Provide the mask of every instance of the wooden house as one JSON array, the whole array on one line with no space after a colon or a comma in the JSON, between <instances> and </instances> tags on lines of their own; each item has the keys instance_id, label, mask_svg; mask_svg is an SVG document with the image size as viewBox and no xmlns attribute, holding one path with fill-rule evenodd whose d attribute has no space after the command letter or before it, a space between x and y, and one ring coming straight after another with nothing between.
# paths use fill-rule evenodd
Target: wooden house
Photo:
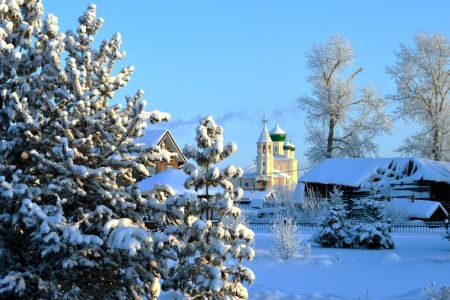
<instances>
[{"instance_id":1,"label":"wooden house","mask_svg":"<svg viewBox=\"0 0 450 300\"><path fill-rule=\"evenodd\" d=\"M450 211L450 162L437 161L412 157L397 157L393 158L334 158L324 160L300 178L295 195L304 195L307 191L312 191L321 197L326 198L336 185L343 193L343 199L351 211L354 207L355 201L371 194L378 198L387 200L398 199L407 199L412 202L416 200L435 201L439 202L446 211Z\"/></svg>"},{"instance_id":2,"label":"wooden house","mask_svg":"<svg viewBox=\"0 0 450 300\"><path fill-rule=\"evenodd\" d=\"M151 168L150 172L150 176L155 175L163 171L171 169L179 169L182 165L186 163L187 161L180 148L177 144L174 138L169 130L147 130L143 137L139 138L137 142L140 143L144 143L148 145L155 145L177 155L169 161L171 162L157 162L155 167Z\"/></svg>"}]
</instances>

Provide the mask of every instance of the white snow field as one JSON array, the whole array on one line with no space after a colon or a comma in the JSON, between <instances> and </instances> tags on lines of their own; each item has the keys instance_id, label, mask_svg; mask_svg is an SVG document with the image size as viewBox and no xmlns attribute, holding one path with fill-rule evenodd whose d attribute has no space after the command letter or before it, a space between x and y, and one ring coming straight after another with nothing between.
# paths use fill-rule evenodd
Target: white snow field
<instances>
[{"instance_id":1,"label":"white snow field","mask_svg":"<svg viewBox=\"0 0 450 300\"><path fill-rule=\"evenodd\" d=\"M249 287L249 299L262 300L298 299L327 300L335 299L382 300L418 300L427 299L424 288L434 283L436 288L446 285L450 285L450 242L437 235L431 235L423 233L393 233L396 248L392 250L370 250L336 249L313 247L310 257L305 260L299 256L286 262L274 258L270 250L272 246L272 234L265 232L256 231L255 243L256 255L254 260L247 264L254 272L256 276L256 282ZM311 233L302 233L303 242L310 238ZM171 299L170 295L164 292L160 299Z\"/></svg>"},{"instance_id":2,"label":"white snow field","mask_svg":"<svg viewBox=\"0 0 450 300\"><path fill-rule=\"evenodd\" d=\"M424 288L435 282L436 288L446 285L450 285L450 242L437 235L430 235L419 233L398 233L393 235L396 247L392 250L370 250L336 249L313 247L310 257L305 260L300 257L285 262L275 259L271 253L272 237L270 233L257 231L255 241L256 257L249 265L256 275L256 281L249 289L250 299L362 299L393 299L412 300L426 299ZM308 240L311 234L302 234L304 240Z\"/></svg>"}]
</instances>

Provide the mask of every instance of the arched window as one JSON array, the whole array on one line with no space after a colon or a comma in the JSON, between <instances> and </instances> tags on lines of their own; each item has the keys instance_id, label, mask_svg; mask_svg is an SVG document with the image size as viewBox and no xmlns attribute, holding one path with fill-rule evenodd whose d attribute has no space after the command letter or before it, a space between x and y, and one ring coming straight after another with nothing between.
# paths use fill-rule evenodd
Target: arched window
<instances>
[{"instance_id":1,"label":"arched window","mask_svg":"<svg viewBox=\"0 0 450 300\"><path fill-rule=\"evenodd\" d=\"M272 146L268 145L268 153L271 153L271 147Z\"/></svg>"},{"instance_id":2,"label":"arched window","mask_svg":"<svg viewBox=\"0 0 450 300\"><path fill-rule=\"evenodd\" d=\"M263 153L266 153L266 145L263 145Z\"/></svg>"}]
</instances>

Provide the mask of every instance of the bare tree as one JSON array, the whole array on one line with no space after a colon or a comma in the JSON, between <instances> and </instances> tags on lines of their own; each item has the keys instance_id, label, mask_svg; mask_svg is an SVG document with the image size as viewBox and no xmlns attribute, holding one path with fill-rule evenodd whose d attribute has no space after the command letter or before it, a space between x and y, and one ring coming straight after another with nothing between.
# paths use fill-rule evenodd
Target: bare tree
<instances>
[{"instance_id":1,"label":"bare tree","mask_svg":"<svg viewBox=\"0 0 450 300\"><path fill-rule=\"evenodd\" d=\"M336 157L359 157L377 153L377 146L373 141L375 137L381 133L390 129L390 120L384 112L385 100L378 95L374 89L367 87L355 92L353 81L363 68L358 68L345 77L343 73L348 73L347 69L353 62L355 57L351 46L347 40L340 36L333 36L324 44L314 45L307 55L308 61L307 66L311 73L308 80L313 85L312 96L305 95L297 99L300 109L305 110L307 115L307 139L311 147L307 150L306 155L311 162L315 163L325 158Z\"/></svg>"},{"instance_id":2,"label":"bare tree","mask_svg":"<svg viewBox=\"0 0 450 300\"><path fill-rule=\"evenodd\" d=\"M388 98L398 101L397 114L403 119L416 122L424 126L422 130L415 135L404 140L403 145L397 150L403 153L417 155L439 160L450 160L450 100L449 96L450 88L450 44L448 38L441 34L434 34L418 33L415 37L413 46L410 47L404 44L400 44L400 51L396 53L397 60L393 66L388 67L387 71L397 83L397 93Z\"/></svg>"}]
</instances>

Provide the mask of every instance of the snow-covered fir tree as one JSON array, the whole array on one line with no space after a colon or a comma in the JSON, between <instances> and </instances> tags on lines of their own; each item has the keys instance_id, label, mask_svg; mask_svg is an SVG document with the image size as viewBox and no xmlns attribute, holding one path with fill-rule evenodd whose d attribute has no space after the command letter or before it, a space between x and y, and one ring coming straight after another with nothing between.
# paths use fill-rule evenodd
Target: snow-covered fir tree
<instances>
[{"instance_id":1,"label":"snow-covered fir tree","mask_svg":"<svg viewBox=\"0 0 450 300\"><path fill-rule=\"evenodd\" d=\"M335 187L330 194L330 201L328 210L323 215L321 223L321 228L312 238L313 242L323 247L343 248L348 247L351 241L350 230L347 220L348 214L342 199L343 192Z\"/></svg>"},{"instance_id":2,"label":"snow-covered fir tree","mask_svg":"<svg viewBox=\"0 0 450 300\"><path fill-rule=\"evenodd\" d=\"M255 253L252 248L254 233L239 221L241 210L234 205L234 201L240 198L242 194L241 188L234 188L229 180L242 176L242 169L231 165L221 170L215 165L233 154L237 149L236 143L223 144L223 129L215 123L212 117L207 117L201 120L196 132L196 139L197 145L186 145L183 150L184 155L195 162L185 164L182 169L189 175L184 185L193 192L177 195L168 186L156 186L152 192L147 203L153 210L150 218L166 228L166 233L172 235L172 247L161 247L162 255L168 257L170 266L167 273L163 274L164 283L162 289L174 291L180 298L198 299L248 299L248 294L244 283L252 283L255 279L252 271L240 263L244 260L251 260Z\"/></svg>"},{"instance_id":3,"label":"snow-covered fir tree","mask_svg":"<svg viewBox=\"0 0 450 300\"><path fill-rule=\"evenodd\" d=\"M146 112L142 90L127 99L125 106L108 104L117 91L128 83L133 69L132 65L114 73L116 62L124 58L125 54L121 49L121 37L118 33L100 43L99 49L93 48L94 38L103 23L102 18L97 18L95 5L91 5L80 19L76 31L60 32L56 15L44 16L43 6L39 0L11 0L0 3L0 225L0 298L91 299L140 298L145 295L152 300L159 295L159 280L165 264L155 256L163 245L173 243L173 239L162 233L154 236L146 228L141 216L149 209L134 184L133 174L148 175L148 167L157 161L169 160L171 155L160 148L134 143L133 139L142 135L147 124L169 119L169 115L156 111Z\"/></svg>"},{"instance_id":4,"label":"snow-covered fir tree","mask_svg":"<svg viewBox=\"0 0 450 300\"><path fill-rule=\"evenodd\" d=\"M394 248L394 243L390 233L389 228L385 221L382 221L385 219L383 214L384 210L384 202L371 196L358 200L356 204L356 208L362 210L364 223L353 226L351 233L352 237L351 248L360 248L379 249L383 248L390 249Z\"/></svg>"}]
</instances>

